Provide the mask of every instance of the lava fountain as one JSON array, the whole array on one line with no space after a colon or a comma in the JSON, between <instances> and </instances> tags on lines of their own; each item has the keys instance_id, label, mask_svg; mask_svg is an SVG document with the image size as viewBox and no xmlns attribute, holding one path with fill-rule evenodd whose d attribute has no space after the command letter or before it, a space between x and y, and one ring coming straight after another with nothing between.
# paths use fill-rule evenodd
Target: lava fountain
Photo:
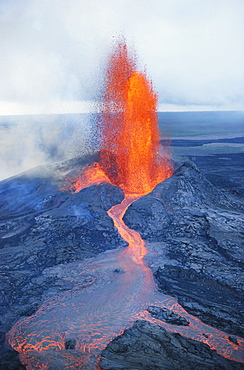
<instances>
[{"instance_id":1,"label":"lava fountain","mask_svg":"<svg viewBox=\"0 0 244 370\"><path fill-rule=\"evenodd\" d=\"M175 299L158 292L151 269L145 265L143 257L147 252L146 245L137 232L126 227L122 219L124 212L134 200L151 191L155 185L171 176L173 170L167 155L160 156L159 152L160 146L156 112L157 96L153 90L151 82L147 79L146 74L136 71L135 58L129 57L125 42L119 42L111 57L108 66L103 97L103 105L100 123L101 127L101 153L99 162L87 167L73 183L76 192L89 185L107 182L120 186L125 191L125 198L123 202L111 208L108 212L123 239L128 242L128 247L121 250L108 251L88 260L78 262L59 268L59 278L67 281L77 279L77 287L51 298L43 303L35 314L16 323L6 336L11 346L19 352L21 360L28 370L61 369L99 369L99 355L109 342L128 328L138 319L146 320L163 327L172 332L180 333L185 336L208 344L224 356L241 361L244 344L242 339L238 338L238 345L229 341L227 334L204 324L198 319L188 314ZM152 317L147 310L149 304L172 310L188 320L189 326L175 326ZM93 274L98 281L89 287L78 283L83 275ZM67 343L74 341L75 345L72 350L68 349ZM100 283L98 277L105 276Z\"/></svg>"},{"instance_id":2,"label":"lava fountain","mask_svg":"<svg viewBox=\"0 0 244 370\"><path fill-rule=\"evenodd\" d=\"M93 184L94 173L96 173L96 179L101 178L101 183L105 178L111 183L119 186L124 190L125 194L132 194L143 195L148 193L159 183L172 175L172 168L169 158L169 147L164 147L164 154L160 156L160 136L156 111L157 107L157 95L153 89L152 82L147 78L146 73L136 71L136 64L135 57L129 54L126 44L123 42L119 42L109 60L106 74L104 91L102 97L102 110L100 118L101 146L100 161L81 174L81 179L77 180L74 185L76 191L87 185L87 178L91 179L89 184Z\"/></svg>"}]
</instances>

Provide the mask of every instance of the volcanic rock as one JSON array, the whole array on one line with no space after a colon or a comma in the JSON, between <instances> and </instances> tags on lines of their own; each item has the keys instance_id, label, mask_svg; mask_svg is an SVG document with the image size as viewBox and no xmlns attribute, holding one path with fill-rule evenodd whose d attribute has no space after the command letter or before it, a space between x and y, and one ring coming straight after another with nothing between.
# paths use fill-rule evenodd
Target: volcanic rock
<instances>
[{"instance_id":1,"label":"volcanic rock","mask_svg":"<svg viewBox=\"0 0 244 370\"><path fill-rule=\"evenodd\" d=\"M128 208L123 219L127 226L140 232L141 236L150 243L147 245L148 253L146 259L152 269L160 290L165 294L176 297L180 304L190 313L196 316L209 325L214 326L231 334L244 336L243 301L243 252L241 247L243 243L243 205L237 197L229 196L213 186L200 172L192 162L186 162L176 170L173 176L161 183L149 194L137 200Z\"/></svg>"},{"instance_id":2,"label":"volcanic rock","mask_svg":"<svg viewBox=\"0 0 244 370\"><path fill-rule=\"evenodd\" d=\"M106 211L116 204L120 203L124 196L121 188L105 183L85 188L76 194L66 191L59 190L68 177L74 174L74 159L71 163L43 168L39 168L0 182L0 268L1 290L0 296L1 304L0 309L1 331L1 354L8 356L4 342L4 335L20 317L32 315L47 296L44 292L48 291L48 297L57 294L61 291L72 289L72 283L68 282L60 284L56 276L49 276L41 274L45 269L60 264L65 264L95 256L99 253L111 249L126 246L125 242L119 235ZM4 368L5 359L0 358L1 368ZM78 161L77 167L82 161Z\"/></svg>"},{"instance_id":3,"label":"volcanic rock","mask_svg":"<svg viewBox=\"0 0 244 370\"><path fill-rule=\"evenodd\" d=\"M237 208L244 209L243 203L241 204L228 197L212 185L200 171L193 162L188 161L184 163L175 171L173 176L156 186L151 195L163 201L165 205L174 209L185 208L198 209L204 207L218 207L237 210Z\"/></svg>"},{"instance_id":4,"label":"volcanic rock","mask_svg":"<svg viewBox=\"0 0 244 370\"><path fill-rule=\"evenodd\" d=\"M76 177L83 166L95 158L82 158L51 167L39 168L0 182L0 239L1 293L0 319L2 323L0 357L1 369L23 369L13 351L4 342L4 335L19 318L33 314L45 299L74 288L74 284L87 286L93 283L94 276L84 274L84 278L76 271L73 279L72 266L82 260L95 256L101 252L126 245L119 235L106 211L123 200L123 193L121 189L106 183L85 188L76 194L59 190L69 183L69 178ZM206 323L229 333L229 340L238 345L238 336L243 336L243 270L241 245L243 241L243 205L238 198L217 189L203 176L194 164L187 162L178 168L172 177L160 184L149 194L133 203L125 213L124 220L129 227L139 231L147 243L148 254L145 260L151 268L160 291L176 298L186 310ZM183 337L178 334L171 334L156 325L139 320L133 327L111 342L102 354L101 369L242 369L242 365L224 359L206 345ZM173 325L188 325L187 320L169 310L151 305L148 309L152 316ZM70 337L65 344L67 351L75 351L76 338ZM122 274L124 270L119 267L109 271L112 275Z\"/></svg>"},{"instance_id":5,"label":"volcanic rock","mask_svg":"<svg viewBox=\"0 0 244 370\"><path fill-rule=\"evenodd\" d=\"M156 318L162 321L164 321L170 324L180 326L180 325L184 326L188 326L190 324L189 323L186 319L175 313L171 310L169 310L166 308L162 308L155 306L149 306L147 309L147 310L151 315L151 316Z\"/></svg>"},{"instance_id":6,"label":"volcanic rock","mask_svg":"<svg viewBox=\"0 0 244 370\"><path fill-rule=\"evenodd\" d=\"M132 328L126 330L123 334L112 341L102 353L100 364L101 369L106 370L116 370L120 369L133 370L194 370L221 369L225 370L238 369L243 369L243 365L227 359L219 355L207 345L184 337L177 333L168 333L165 329L146 321L139 320L135 322Z\"/></svg>"}]
</instances>

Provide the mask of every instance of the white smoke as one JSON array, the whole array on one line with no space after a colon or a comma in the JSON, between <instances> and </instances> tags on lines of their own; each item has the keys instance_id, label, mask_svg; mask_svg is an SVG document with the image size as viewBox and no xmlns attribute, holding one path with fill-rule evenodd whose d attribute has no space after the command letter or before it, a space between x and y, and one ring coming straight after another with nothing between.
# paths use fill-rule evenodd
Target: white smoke
<instances>
[{"instance_id":1,"label":"white smoke","mask_svg":"<svg viewBox=\"0 0 244 370\"><path fill-rule=\"evenodd\" d=\"M101 90L106 62L112 43L121 34L125 36L129 46L133 45L138 55L139 64L143 69L146 64L147 71L153 82L155 90L159 92L159 102L172 106L176 104L190 108L194 105L225 109L244 109L244 76L243 72L244 46L243 0L170 0L133 1L115 0L0 0L0 115L57 113L46 108L51 101L65 102L70 101L77 102L97 99ZM27 120L4 129L0 127L0 179L49 161L67 158L73 154L86 152L89 129L87 121L82 122L77 131L72 131L69 137L63 137L64 127L68 128L68 123L40 125L33 124Z\"/></svg>"},{"instance_id":2,"label":"white smoke","mask_svg":"<svg viewBox=\"0 0 244 370\"><path fill-rule=\"evenodd\" d=\"M55 116L57 115L44 116L29 116L23 117L19 116L13 117L6 117L5 121L0 122L0 146L1 150L0 161L0 180L17 174L40 165L61 161L85 154L91 153L94 149L94 143L91 142L93 126L91 116L82 114L84 115Z\"/></svg>"}]
</instances>

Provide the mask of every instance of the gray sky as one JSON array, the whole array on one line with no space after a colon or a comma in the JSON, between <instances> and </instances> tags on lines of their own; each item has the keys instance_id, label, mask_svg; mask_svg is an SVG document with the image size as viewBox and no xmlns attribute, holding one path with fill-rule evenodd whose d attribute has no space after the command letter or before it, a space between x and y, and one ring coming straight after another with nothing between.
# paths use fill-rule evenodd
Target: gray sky
<instances>
[{"instance_id":1,"label":"gray sky","mask_svg":"<svg viewBox=\"0 0 244 370\"><path fill-rule=\"evenodd\" d=\"M124 35L129 46L135 49L139 60L139 66L143 70L145 66L159 96L161 108L167 110L177 110L180 106L187 110L196 109L244 109L244 0L0 0L0 42L1 46L0 61L0 114L39 113L82 111L93 106L80 101L95 101L102 83L104 68L111 46L119 35Z\"/></svg>"}]
</instances>

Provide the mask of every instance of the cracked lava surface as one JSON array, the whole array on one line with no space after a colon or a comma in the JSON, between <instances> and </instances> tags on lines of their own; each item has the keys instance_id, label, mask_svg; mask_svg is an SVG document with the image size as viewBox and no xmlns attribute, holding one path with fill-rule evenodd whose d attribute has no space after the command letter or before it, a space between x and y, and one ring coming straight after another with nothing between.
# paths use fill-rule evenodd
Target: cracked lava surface
<instances>
[{"instance_id":1,"label":"cracked lava surface","mask_svg":"<svg viewBox=\"0 0 244 370\"><path fill-rule=\"evenodd\" d=\"M21 362L29 369L95 369L99 368L99 355L109 342L128 328L132 326L135 320L142 319L163 327L168 331L180 333L184 336L206 343L221 355L236 361L242 361L244 352L244 339L238 338L239 346L228 340L228 334L204 324L198 319L188 314L172 297L159 293L154 282L152 271L143 263L143 257L147 252L145 244L137 232L127 228L122 221L123 214L129 205L137 198L128 197L121 203L111 208L108 212L121 235L129 244L126 249L105 252L97 257L80 263L80 273L94 271L97 276L103 269L114 272L108 278L88 287L75 288L46 301L33 316L21 320L14 325L8 334L7 338L12 347L20 353ZM179 326L171 325L152 317L146 309L150 304L169 309L185 318L190 322L189 326ZM77 341L74 350L67 350L64 343L73 338Z\"/></svg>"}]
</instances>

